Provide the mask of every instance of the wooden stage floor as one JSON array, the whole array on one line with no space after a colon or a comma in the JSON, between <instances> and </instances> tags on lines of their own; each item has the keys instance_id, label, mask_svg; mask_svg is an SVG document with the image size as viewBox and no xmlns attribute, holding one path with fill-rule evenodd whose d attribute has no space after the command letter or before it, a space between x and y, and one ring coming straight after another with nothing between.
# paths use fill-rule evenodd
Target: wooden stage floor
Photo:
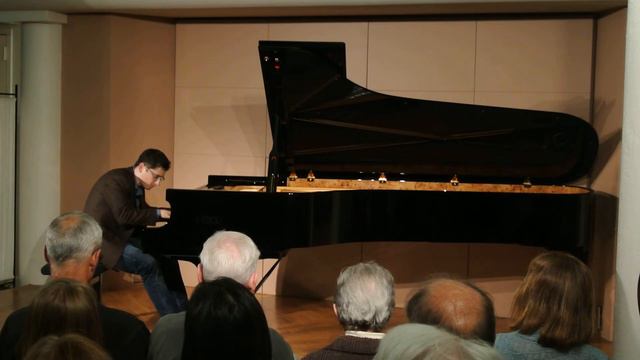
<instances>
[{"instance_id":1,"label":"wooden stage floor","mask_svg":"<svg viewBox=\"0 0 640 360\"><path fill-rule=\"evenodd\" d=\"M333 313L330 301L315 300L267 295L257 295L264 309L270 327L276 329L290 344L298 359L314 350L321 348L343 332ZM102 292L102 300L105 305L127 311L139 317L152 330L159 317L140 283L136 283L126 288ZM39 286L25 286L15 289L0 290L0 325L4 324L6 318L13 310L28 305L37 292ZM404 309L396 308L392 316L388 328L407 322ZM593 344L612 356L612 343L605 341L598 341ZM497 318L497 332L503 332L508 330L508 319Z\"/></svg>"}]
</instances>

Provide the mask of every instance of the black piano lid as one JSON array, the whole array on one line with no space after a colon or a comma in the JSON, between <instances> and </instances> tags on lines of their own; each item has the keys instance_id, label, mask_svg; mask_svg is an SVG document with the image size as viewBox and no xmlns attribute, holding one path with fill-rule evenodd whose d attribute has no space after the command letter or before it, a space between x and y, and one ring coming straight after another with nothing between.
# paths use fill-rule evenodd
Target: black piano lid
<instances>
[{"instance_id":1,"label":"black piano lid","mask_svg":"<svg viewBox=\"0 0 640 360\"><path fill-rule=\"evenodd\" d=\"M588 174L597 153L598 139L595 131L586 121L568 114L413 99L381 94L358 85L346 78L345 43L326 42L259 41L259 50L274 147L270 155L269 173L274 174L281 182L294 168L301 177L309 170L313 170L318 177L338 177L357 178L367 174L385 173L390 180L397 179L434 181L447 180L456 175L464 182L521 183L527 178L536 184L565 184Z\"/></svg>"}]
</instances>

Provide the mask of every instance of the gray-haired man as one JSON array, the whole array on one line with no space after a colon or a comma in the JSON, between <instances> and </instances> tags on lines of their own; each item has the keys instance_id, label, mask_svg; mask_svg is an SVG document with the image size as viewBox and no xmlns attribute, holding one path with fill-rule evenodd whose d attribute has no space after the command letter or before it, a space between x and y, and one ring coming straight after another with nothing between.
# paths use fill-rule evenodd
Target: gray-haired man
<instances>
[{"instance_id":1,"label":"gray-haired man","mask_svg":"<svg viewBox=\"0 0 640 360\"><path fill-rule=\"evenodd\" d=\"M45 256L51 268L51 279L71 279L87 284L92 278L100 256L102 241L102 231L100 225L89 215L78 211L62 214L54 219L45 232ZM99 305L99 312L105 349L109 352L113 359L137 359L146 357L149 340L149 332L143 322L126 312ZM30 306L15 311L8 317L0 333L0 359L15 359L17 355L15 351L21 335L24 331L25 324L30 312Z\"/></svg>"},{"instance_id":2,"label":"gray-haired man","mask_svg":"<svg viewBox=\"0 0 640 360\"><path fill-rule=\"evenodd\" d=\"M372 359L376 353L380 340L384 334L380 332L386 325L389 320L395 305L393 277L389 271L374 262L360 263L346 268L341 272L337 280L337 285L334 303L334 309L339 321L345 330L345 335L339 337L326 347L308 355L303 359Z\"/></svg>"},{"instance_id":3,"label":"gray-haired man","mask_svg":"<svg viewBox=\"0 0 640 360\"><path fill-rule=\"evenodd\" d=\"M232 231L218 231L204 243L200 256L200 262L197 273L198 281L202 282L214 280L219 277L228 277L244 285L254 292L257 282L257 264L260 253L253 241L247 235ZM151 336L148 359L153 360L176 360L181 359L184 336L184 330L185 312L164 315L158 322ZM272 349L272 360L284 359L289 360L294 360L293 352L290 347L276 330L270 329Z\"/></svg>"}]
</instances>

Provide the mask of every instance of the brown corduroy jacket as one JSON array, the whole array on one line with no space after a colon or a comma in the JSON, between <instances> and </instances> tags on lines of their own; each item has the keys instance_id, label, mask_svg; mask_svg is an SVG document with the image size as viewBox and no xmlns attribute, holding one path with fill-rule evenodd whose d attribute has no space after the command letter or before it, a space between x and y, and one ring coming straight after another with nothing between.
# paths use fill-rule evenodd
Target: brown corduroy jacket
<instances>
[{"instance_id":1,"label":"brown corduroy jacket","mask_svg":"<svg viewBox=\"0 0 640 360\"><path fill-rule=\"evenodd\" d=\"M91 190L85 203L84 211L96 219L103 229L102 262L108 268L115 266L122 253L124 248L135 229L143 226L155 224L158 219L156 208L149 207L144 198L144 192L140 200L140 205L136 207L136 185L133 167L110 170L99 178Z\"/></svg>"}]
</instances>

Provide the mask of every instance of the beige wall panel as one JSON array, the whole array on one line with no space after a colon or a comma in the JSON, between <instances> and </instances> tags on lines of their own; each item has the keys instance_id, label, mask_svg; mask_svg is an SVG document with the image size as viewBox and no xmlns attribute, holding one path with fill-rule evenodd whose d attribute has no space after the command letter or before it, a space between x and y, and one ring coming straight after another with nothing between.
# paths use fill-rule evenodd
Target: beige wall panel
<instances>
[{"instance_id":1,"label":"beige wall panel","mask_svg":"<svg viewBox=\"0 0 640 360\"><path fill-rule=\"evenodd\" d=\"M277 295L294 296L321 299L326 299L334 296L337 277L343 268L360 262L362 245L357 243L322 246L310 248L292 249L280 263L277 276Z\"/></svg>"},{"instance_id":2,"label":"beige wall panel","mask_svg":"<svg viewBox=\"0 0 640 360\"><path fill-rule=\"evenodd\" d=\"M476 89L480 91L550 92L564 92L589 93L591 80L592 32L592 19L577 19L575 20L525 20L503 21L479 21L477 32Z\"/></svg>"},{"instance_id":3,"label":"beige wall panel","mask_svg":"<svg viewBox=\"0 0 640 360\"><path fill-rule=\"evenodd\" d=\"M618 202L620 175L622 120L624 89L625 40L627 13L626 9L599 19L597 25L597 39L594 87L594 118L593 123L599 137L600 146L592 172L592 188L597 191L595 203L595 218L594 241L591 251L590 265L593 271L596 302L602 306L602 325L601 336L609 341L613 339L614 322L616 245Z\"/></svg>"},{"instance_id":4,"label":"beige wall panel","mask_svg":"<svg viewBox=\"0 0 640 360\"><path fill-rule=\"evenodd\" d=\"M186 287L190 287L192 288L198 285L197 272L197 268L195 264L190 261L178 260L179 267L183 282Z\"/></svg>"},{"instance_id":5,"label":"beige wall panel","mask_svg":"<svg viewBox=\"0 0 640 360\"><path fill-rule=\"evenodd\" d=\"M362 86L366 87L367 67L367 49L368 23L364 22L356 23L278 23L269 25L269 40L294 41L329 41L344 42L346 46L347 77L351 80Z\"/></svg>"},{"instance_id":6,"label":"beige wall panel","mask_svg":"<svg viewBox=\"0 0 640 360\"><path fill-rule=\"evenodd\" d=\"M434 22L387 22L371 23L369 29L369 58L368 87L380 91L402 90L411 91L474 91L475 32L476 23L472 21Z\"/></svg>"},{"instance_id":7,"label":"beige wall panel","mask_svg":"<svg viewBox=\"0 0 640 360\"><path fill-rule=\"evenodd\" d=\"M545 251L542 248L507 244L470 244L469 267L469 278L490 278L506 276L507 277L520 277L526 274L529 262L536 256Z\"/></svg>"},{"instance_id":8,"label":"beige wall panel","mask_svg":"<svg viewBox=\"0 0 640 360\"><path fill-rule=\"evenodd\" d=\"M375 261L387 269L394 275L395 285L396 306L405 307L407 301L414 292L429 275L435 273L446 273L465 278L467 273L468 245L464 244L396 242L375 242L363 244L363 261Z\"/></svg>"},{"instance_id":9,"label":"beige wall panel","mask_svg":"<svg viewBox=\"0 0 640 360\"><path fill-rule=\"evenodd\" d=\"M111 167L132 165L142 150L151 146L162 150L169 158L173 158L174 148L175 29L173 24L113 16L111 20L111 121ZM173 174L169 172L166 180L158 189L147 194L147 201L154 205L167 205L163 191L173 185Z\"/></svg>"},{"instance_id":10,"label":"beige wall panel","mask_svg":"<svg viewBox=\"0 0 640 360\"><path fill-rule=\"evenodd\" d=\"M177 47L176 52L176 86L181 87L243 87L262 88L262 79L258 51L258 41L267 39L268 24L178 24L176 32Z\"/></svg>"},{"instance_id":11,"label":"beige wall panel","mask_svg":"<svg viewBox=\"0 0 640 360\"><path fill-rule=\"evenodd\" d=\"M480 287L489 293L494 302L494 310L497 317L509 317L511 305L514 294L522 279L527 272L529 262L536 256L546 250L542 248L508 244L470 244L469 255L469 278Z\"/></svg>"},{"instance_id":12,"label":"beige wall panel","mask_svg":"<svg viewBox=\"0 0 640 360\"><path fill-rule=\"evenodd\" d=\"M207 184L208 175L235 175L264 176L266 171L264 157L223 156L208 154L196 154L176 152L174 159L174 187L179 188L191 189L203 186Z\"/></svg>"},{"instance_id":13,"label":"beige wall panel","mask_svg":"<svg viewBox=\"0 0 640 360\"><path fill-rule=\"evenodd\" d=\"M185 153L197 153L224 156L243 156L266 157L265 148L268 127L264 90L258 89L176 88L175 144L176 150Z\"/></svg>"},{"instance_id":14,"label":"beige wall panel","mask_svg":"<svg viewBox=\"0 0 640 360\"><path fill-rule=\"evenodd\" d=\"M279 269L279 263L259 290L259 293L271 295L277 295L277 281ZM271 267L278 260L274 259L263 259L259 260L258 269L260 278L264 277Z\"/></svg>"},{"instance_id":15,"label":"beige wall panel","mask_svg":"<svg viewBox=\"0 0 640 360\"><path fill-rule=\"evenodd\" d=\"M511 314L511 308L513 297L515 292L522 282L523 277L502 277L498 278L488 278L471 279L469 280L489 294L493 301L494 306L494 310L496 317L505 318L509 318Z\"/></svg>"},{"instance_id":16,"label":"beige wall panel","mask_svg":"<svg viewBox=\"0 0 640 360\"><path fill-rule=\"evenodd\" d=\"M435 91L427 92L411 91L393 90L391 91L384 91L383 93L385 94L408 98L427 100L441 101L459 103L470 104L474 104L474 92L470 91L464 92L443 92Z\"/></svg>"},{"instance_id":17,"label":"beige wall panel","mask_svg":"<svg viewBox=\"0 0 640 360\"><path fill-rule=\"evenodd\" d=\"M481 105L487 105L514 108L560 112L570 114L578 117L588 122L590 118L590 97L589 93L552 93L530 92L477 92L475 96L475 103Z\"/></svg>"},{"instance_id":18,"label":"beige wall panel","mask_svg":"<svg viewBox=\"0 0 640 360\"><path fill-rule=\"evenodd\" d=\"M600 147L592 175L593 179L592 187L597 190L617 196L619 191L620 149L624 85L625 38L626 24L626 9L603 18L598 21L594 94L594 118L593 123L600 138Z\"/></svg>"},{"instance_id":19,"label":"beige wall panel","mask_svg":"<svg viewBox=\"0 0 640 360\"><path fill-rule=\"evenodd\" d=\"M86 197L96 179L109 168L110 145L110 134L109 119L110 109L109 96L110 50L108 46L110 29L107 17L101 16L85 16L73 15L68 17L68 23L63 26L62 77L61 160L61 212L83 208Z\"/></svg>"},{"instance_id":20,"label":"beige wall panel","mask_svg":"<svg viewBox=\"0 0 640 360\"><path fill-rule=\"evenodd\" d=\"M467 276L468 244L413 242L373 242L363 244L363 261L369 261L374 260L392 272L397 283L418 282L425 280L428 275L434 273L448 273L463 277Z\"/></svg>"}]
</instances>

